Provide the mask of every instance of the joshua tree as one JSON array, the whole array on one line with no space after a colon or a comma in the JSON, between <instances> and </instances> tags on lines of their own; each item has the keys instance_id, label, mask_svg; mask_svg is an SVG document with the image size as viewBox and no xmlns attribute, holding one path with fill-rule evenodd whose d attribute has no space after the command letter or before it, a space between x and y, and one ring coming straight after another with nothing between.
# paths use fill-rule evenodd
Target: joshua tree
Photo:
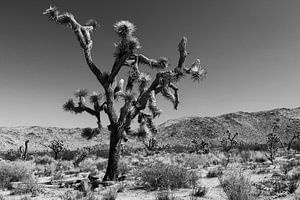
<instances>
[{"instance_id":1,"label":"joshua tree","mask_svg":"<svg viewBox=\"0 0 300 200\"><path fill-rule=\"evenodd\" d=\"M274 164L274 160L276 157L276 155L280 146L281 146L281 142L279 138L276 134L276 133L280 127L279 126L277 122L275 122L274 121L272 130L267 136L267 154L265 154L265 155L270 162L271 160L272 165Z\"/></svg>"},{"instance_id":2,"label":"joshua tree","mask_svg":"<svg viewBox=\"0 0 300 200\"><path fill-rule=\"evenodd\" d=\"M26 140L25 143L24 147L22 146L19 147L19 151L20 157L22 160L26 160L27 159L28 147L29 140Z\"/></svg>"},{"instance_id":3,"label":"joshua tree","mask_svg":"<svg viewBox=\"0 0 300 200\"><path fill-rule=\"evenodd\" d=\"M43 14L47 15L49 19L59 24L69 27L74 33L77 38L83 51L86 62L88 66L102 86L104 91L102 95L95 93L90 97L93 108L87 106L85 102L86 91L76 93L79 102L75 104L73 100L69 100L64 106L64 110L76 113L87 112L97 118L98 127L102 127L100 118L100 114L103 110L108 117L109 121L108 129L110 132L110 146L107 170L103 180L118 180L118 163L120 156L120 150L122 141L127 139L126 135L130 134L135 135L137 133L131 129L131 122L137 117L140 125L139 132L147 135L151 135L157 132L152 120L161 114L161 110L156 106L156 95L161 94L173 103L174 108L177 109L179 102L177 82L179 82L184 75L191 75L192 79L196 81L202 80L205 76L206 72L199 59L188 68L184 64L188 53L186 49L187 42L187 38L183 37L178 46L179 56L178 64L175 68L168 70L164 70L169 66L167 58L151 59L137 52L140 47L139 40L134 35L135 27L130 21L120 21L114 24L114 29L120 40L114 44L116 49L114 54L115 60L110 72L103 72L103 68L98 68L92 58L92 45L93 47L92 33L98 27L98 23L94 20L89 20L83 25L79 23L71 13L62 13L55 7L50 6ZM117 76L122 67L128 67L129 73L125 89L123 87L124 79L117 80ZM151 83L151 75L140 71L139 66L142 65L147 66L151 68L159 70ZM117 99L120 103L120 98L125 102L120 110L119 116L115 108ZM146 112L148 106L150 113Z\"/></svg>"},{"instance_id":4,"label":"joshua tree","mask_svg":"<svg viewBox=\"0 0 300 200\"><path fill-rule=\"evenodd\" d=\"M57 160L58 158L59 153L60 153L65 150L64 144L62 140L52 140L50 144L47 146L53 151L54 155L54 159Z\"/></svg>"},{"instance_id":5,"label":"joshua tree","mask_svg":"<svg viewBox=\"0 0 300 200\"><path fill-rule=\"evenodd\" d=\"M230 154L232 149L238 144L236 138L238 136L238 132L236 132L233 136L230 131L231 130L227 130L225 134L226 135L221 141L222 150L225 154L227 156L227 160L225 164L225 166L227 166L230 160Z\"/></svg>"},{"instance_id":6,"label":"joshua tree","mask_svg":"<svg viewBox=\"0 0 300 200\"><path fill-rule=\"evenodd\" d=\"M289 141L288 142L287 146L287 150L288 152L291 148L294 141L296 140L300 141L300 120L298 119L291 119L285 130L285 132L291 135L291 137Z\"/></svg>"}]
</instances>

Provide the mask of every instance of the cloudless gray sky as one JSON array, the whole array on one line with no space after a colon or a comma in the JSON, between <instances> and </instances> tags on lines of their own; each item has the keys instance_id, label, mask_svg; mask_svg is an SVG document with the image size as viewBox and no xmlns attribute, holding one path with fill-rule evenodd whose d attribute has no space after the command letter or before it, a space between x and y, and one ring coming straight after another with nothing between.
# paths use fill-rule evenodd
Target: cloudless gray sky
<instances>
[{"instance_id":1,"label":"cloudless gray sky","mask_svg":"<svg viewBox=\"0 0 300 200\"><path fill-rule=\"evenodd\" d=\"M166 120L192 115L211 116L238 111L255 111L283 107L300 107L300 11L300 0L294 0L191 0L187 1L169 0L135 0L85 1L12 0L1 2L0 23L1 27L0 40L0 126L40 125L44 126L77 127L96 126L95 119L85 114L73 115L62 111L61 106L79 87L99 91L101 87L87 67L80 47L73 33L65 27L48 21L41 13L50 5L55 5L62 10L72 12L80 23L92 18L100 22L101 27L94 34L94 43L93 54L96 64L106 71L110 70L113 60L113 43L118 40L111 26L118 20L128 20L134 22L138 29L136 33L143 48L139 51L150 57L156 58L163 56L169 58L171 64L176 65L178 60L177 46L182 36L187 36L189 42L188 46L189 54L186 64L192 63L196 58L200 58L202 63L207 66L208 78L198 85L187 78L180 83L180 105L177 111L173 111L171 103L159 97L158 105L165 111L157 121L157 125ZM127 74L125 66L120 75Z\"/></svg>"}]
</instances>

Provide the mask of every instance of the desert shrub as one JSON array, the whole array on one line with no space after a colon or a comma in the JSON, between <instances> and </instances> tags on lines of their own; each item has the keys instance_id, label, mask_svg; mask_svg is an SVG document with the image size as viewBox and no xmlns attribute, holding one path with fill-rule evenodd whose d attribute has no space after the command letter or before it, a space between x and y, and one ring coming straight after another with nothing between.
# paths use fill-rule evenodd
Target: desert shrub
<instances>
[{"instance_id":1,"label":"desert shrub","mask_svg":"<svg viewBox=\"0 0 300 200\"><path fill-rule=\"evenodd\" d=\"M253 153L251 160L258 163L262 163L267 161L267 158L260 152L257 152Z\"/></svg>"},{"instance_id":2,"label":"desert shrub","mask_svg":"<svg viewBox=\"0 0 300 200\"><path fill-rule=\"evenodd\" d=\"M9 161L0 161L0 187L3 188L10 188L10 183L13 182L25 180L30 178L32 175L34 167L34 165L32 162L28 161L13 161L15 162Z\"/></svg>"},{"instance_id":3,"label":"desert shrub","mask_svg":"<svg viewBox=\"0 0 300 200\"><path fill-rule=\"evenodd\" d=\"M171 193L167 190L165 191L161 191L156 194L156 198L154 199L159 200L175 200L176 198L174 195L170 194Z\"/></svg>"},{"instance_id":4,"label":"desert shrub","mask_svg":"<svg viewBox=\"0 0 300 200\"><path fill-rule=\"evenodd\" d=\"M246 163L247 162L251 160L251 152L249 151L242 151L241 150L240 155L242 162Z\"/></svg>"},{"instance_id":5,"label":"desert shrub","mask_svg":"<svg viewBox=\"0 0 300 200\"><path fill-rule=\"evenodd\" d=\"M87 140L91 139L99 134L100 132L98 128L93 128L93 129L88 127L86 128L84 128L81 133L81 136L84 138L89 139Z\"/></svg>"},{"instance_id":6,"label":"desert shrub","mask_svg":"<svg viewBox=\"0 0 300 200\"><path fill-rule=\"evenodd\" d=\"M199 165L205 164L202 162L204 162L203 159L200 158L199 155L195 154L190 154L185 157L187 159L184 162L184 166L189 167L192 169L197 169Z\"/></svg>"},{"instance_id":7,"label":"desert shrub","mask_svg":"<svg viewBox=\"0 0 300 200\"><path fill-rule=\"evenodd\" d=\"M77 191L73 191L69 190L67 191L61 195L60 194L60 199L63 200L80 200L84 199L83 194Z\"/></svg>"},{"instance_id":8,"label":"desert shrub","mask_svg":"<svg viewBox=\"0 0 300 200\"><path fill-rule=\"evenodd\" d=\"M20 154L17 150L11 149L10 149L4 153L2 153L2 156L5 160L14 161L20 158Z\"/></svg>"},{"instance_id":9,"label":"desert shrub","mask_svg":"<svg viewBox=\"0 0 300 200\"><path fill-rule=\"evenodd\" d=\"M298 186L299 185L297 180L293 180L289 182L288 187L288 192L291 194L295 192L297 190Z\"/></svg>"},{"instance_id":10,"label":"desert shrub","mask_svg":"<svg viewBox=\"0 0 300 200\"><path fill-rule=\"evenodd\" d=\"M107 160L99 159L98 160L96 163L96 166L99 171L104 170L106 169L108 162Z\"/></svg>"},{"instance_id":11,"label":"desert shrub","mask_svg":"<svg viewBox=\"0 0 300 200\"><path fill-rule=\"evenodd\" d=\"M31 200L31 197L27 196L23 196L20 200Z\"/></svg>"},{"instance_id":12,"label":"desert shrub","mask_svg":"<svg viewBox=\"0 0 300 200\"><path fill-rule=\"evenodd\" d=\"M155 162L145 167L140 171L139 175L146 186L152 189L159 189L157 188L165 189L172 188L170 189L187 187L190 185L195 181L196 177L198 178L195 173L190 172L186 169L177 165L173 165L167 164L160 162Z\"/></svg>"},{"instance_id":13,"label":"desert shrub","mask_svg":"<svg viewBox=\"0 0 300 200\"><path fill-rule=\"evenodd\" d=\"M52 164L39 165L41 164L36 165L35 170L36 171L35 174L39 176L51 176L56 170L57 166L57 162L53 162Z\"/></svg>"},{"instance_id":14,"label":"desert shrub","mask_svg":"<svg viewBox=\"0 0 300 200\"><path fill-rule=\"evenodd\" d=\"M238 167L234 167L234 168L226 170L223 175L219 178L220 183L228 199L229 200L248 200L252 199L251 194L250 196L251 191L251 187L250 183L247 178L243 175L242 171Z\"/></svg>"},{"instance_id":15,"label":"desert shrub","mask_svg":"<svg viewBox=\"0 0 300 200\"><path fill-rule=\"evenodd\" d=\"M114 188L110 188L108 191L103 194L102 200L114 200L116 199L118 194L116 189Z\"/></svg>"},{"instance_id":16,"label":"desert shrub","mask_svg":"<svg viewBox=\"0 0 300 200\"><path fill-rule=\"evenodd\" d=\"M130 173L131 168L126 161L122 160L118 163L118 167L119 173L120 175L124 175L128 173L129 171Z\"/></svg>"},{"instance_id":17,"label":"desert shrub","mask_svg":"<svg viewBox=\"0 0 300 200\"><path fill-rule=\"evenodd\" d=\"M35 163L38 164L42 165L51 164L56 161L55 160L55 159L47 155L43 155L45 156L37 156L34 160Z\"/></svg>"},{"instance_id":18,"label":"desert shrub","mask_svg":"<svg viewBox=\"0 0 300 200\"><path fill-rule=\"evenodd\" d=\"M5 200L5 198L1 193L0 196L0 200Z\"/></svg>"},{"instance_id":19,"label":"desert shrub","mask_svg":"<svg viewBox=\"0 0 300 200\"><path fill-rule=\"evenodd\" d=\"M73 162L71 161L61 160L57 163L56 170L57 171L68 171L73 169L74 167Z\"/></svg>"},{"instance_id":20,"label":"desert shrub","mask_svg":"<svg viewBox=\"0 0 300 200\"><path fill-rule=\"evenodd\" d=\"M65 149L64 151L60 152L60 159L63 160L72 161L70 160L75 160L76 156L80 153L76 150Z\"/></svg>"},{"instance_id":21,"label":"desert shrub","mask_svg":"<svg viewBox=\"0 0 300 200\"><path fill-rule=\"evenodd\" d=\"M288 178L290 181L296 181L300 180L300 171L293 170L292 173L289 173Z\"/></svg>"},{"instance_id":22,"label":"desert shrub","mask_svg":"<svg viewBox=\"0 0 300 200\"><path fill-rule=\"evenodd\" d=\"M206 176L208 178L218 177L222 175L222 173L221 169L217 168L212 168L214 169L209 170Z\"/></svg>"},{"instance_id":23,"label":"desert shrub","mask_svg":"<svg viewBox=\"0 0 300 200\"><path fill-rule=\"evenodd\" d=\"M42 193L42 189L39 184L38 186L37 179L33 176L23 181L23 183L22 187L19 187L13 190L12 194L15 195L19 195L31 193L33 197L37 196L41 191Z\"/></svg>"},{"instance_id":24,"label":"desert shrub","mask_svg":"<svg viewBox=\"0 0 300 200\"><path fill-rule=\"evenodd\" d=\"M199 187L195 187L193 188L191 193L190 196L195 197L203 197L207 194L208 190L207 187L203 186L197 186Z\"/></svg>"},{"instance_id":25,"label":"desert shrub","mask_svg":"<svg viewBox=\"0 0 300 200\"><path fill-rule=\"evenodd\" d=\"M84 159L82 162L81 161L78 165L80 169L80 171L86 172L90 172L95 170L96 168L97 170L97 167L94 159L90 158L88 158Z\"/></svg>"}]
</instances>

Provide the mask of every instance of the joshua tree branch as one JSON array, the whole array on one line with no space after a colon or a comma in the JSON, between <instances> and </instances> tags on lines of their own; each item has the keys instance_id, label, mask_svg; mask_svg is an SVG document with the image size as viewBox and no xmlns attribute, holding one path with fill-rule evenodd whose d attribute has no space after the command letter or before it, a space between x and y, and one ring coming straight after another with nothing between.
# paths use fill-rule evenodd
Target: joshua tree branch
<instances>
[{"instance_id":1,"label":"joshua tree branch","mask_svg":"<svg viewBox=\"0 0 300 200\"><path fill-rule=\"evenodd\" d=\"M93 30L95 30L97 25L82 25L77 22L73 14L69 13L64 13L60 14L60 11L55 7L51 7L50 5L50 8L46 10L43 14L47 15L48 16L50 20L57 22L58 24L62 24L66 26L71 28L74 32L82 48L83 48L86 61L90 69L102 85L104 86L104 79L103 75L101 71L94 63L92 59L91 51L92 47L92 43L91 34Z\"/></svg>"}]
</instances>

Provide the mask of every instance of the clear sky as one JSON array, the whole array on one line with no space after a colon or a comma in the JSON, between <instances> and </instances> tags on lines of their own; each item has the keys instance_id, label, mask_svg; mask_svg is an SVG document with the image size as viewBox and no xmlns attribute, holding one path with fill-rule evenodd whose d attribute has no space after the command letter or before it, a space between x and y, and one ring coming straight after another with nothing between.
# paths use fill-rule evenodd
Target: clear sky
<instances>
[{"instance_id":1,"label":"clear sky","mask_svg":"<svg viewBox=\"0 0 300 200\"><path fill-rule=\"evenodd\" d=\"M180 105L177 111L173 111L171 103L160 97L158 103L164 112L156 122L158 124L167 120L191 115L204 116L211 116L238 111L255 111L283 107L300 107L300 0L294 0L191 0L187 1L169 0L135 0L85 1L11 0L1 2L0 23L1 27L0 40L0 126L40 125L44 126L77 127L96 126L95 119L85 114L73 115L62 111L62 104L79 88L87 88L91 90L101 90L100 86L86 65L82 51L73 33L65 27L48 21L42 13L50 4L55 5L63 11L72 12L81 23L92 17L100 22L101 27L94 35L94 60L104 71L108 71L113 62L112 54L114 50L113 44L118 39L111 26L118 20L128 20L134 22L138 29L136 33L143 48L139 51L146 55L155 58L163 56L169 58L171 64L176 65L178 60L177 45L182 36L187 36L189 42L188 49L190 53L186 64L192 63L196 58L200 58L202 63L207 66L208 78L199 85L187 79L180 83ZM127 73L125 66L120 75Z\"/></svg>"}]
</instances>

